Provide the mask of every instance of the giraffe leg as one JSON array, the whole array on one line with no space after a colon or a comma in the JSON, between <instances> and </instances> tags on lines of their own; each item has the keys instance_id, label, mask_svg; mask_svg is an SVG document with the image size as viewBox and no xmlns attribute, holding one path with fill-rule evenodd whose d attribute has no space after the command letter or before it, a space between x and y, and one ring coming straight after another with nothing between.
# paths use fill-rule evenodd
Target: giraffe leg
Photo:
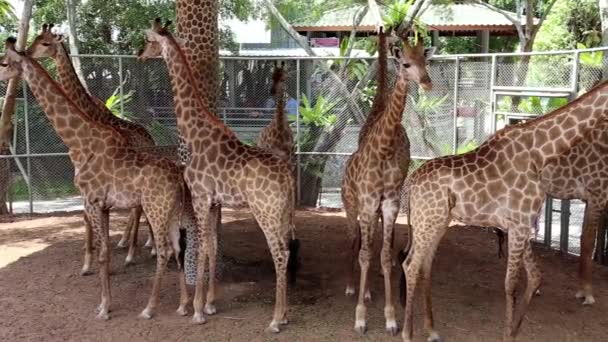
<instances>
[{"instance_id":1,"label":"giraffe leg","mask_svg":"<svg viewBox=\"0 0 608 342\"><path fill-rule=\"evenodd\" d=\"M432 241L429 248L428 248L422 264L422 271L421 284L424 298L423 299L423 310L425 315L424 320L424 328L428 335L427 341L432 342L437 342L441 340L439 335L435 330L432 309L431 283L432 265L437 248L446 230L443 230L439 237Z\"/></svg>"},{"instance_id":2,"label":"giraffe leg","mask_svg":"<svg viewBox=\"0 0 608 342\"><path fill-rule=\"evenodd\" d=\"M405 275L406 281L405 296L404 319L402 335L403 342L411 342L413 337L413 297L424 258L422 249L417 246L413 240L413 242L410 251L402 265Z\"/></svg>"},{"instance_id":3,"label":"giraffe leg","mask_svg":"<svg viewBox=\"0 0 608 342\"><path fill-rule=\"evenodd\" d=\"M95 235L95 243L98 254L99 274L101 286L101 302L98 308L98 312L97 319L106 320L110 318L109 312L110 310L111 296L109 276L109 266L110 262L109 247L109 211L103 208L101 203L97 203L93 204L85 202L85 213L89 219L92 228Z\"/></svg>"},{"instance_id":4,"label":"giraffe leg","mask_svg":"<svg viewBox=\"0 0 608 342\"><path fill-rule=\"evenodd\" d=\"M133 263L136 248L137 246L137 238L139 229L140 219L143 210L141 206L132 209L130 215L129 221L131 226L131 234L129 238L129 247L127 255L125 261L125 265L129 265Z\"/></svg>"},{"instance_id":5,"label":"giraffe leg","mask_svg":"<svg viewBox=\"0 0 608 342\"><path fill-rule=\"evenodd\" d=\"M127 247L127 243L131 240L132 230L134 223L133 219L134 221L133 211L131 211L127 224L117 245L118 248L123 248Z\"/></svg>"},{"instance_id":6,"label":"giraffe leg","mask_svg":"<svg viewBox=\"0 0 608 342\"><path fill-rule=\"evenodd\" d=\"M367 284L372 251L372 242L374 234L373 230L376 225L377 219L377 213L376 209L366 210L364 208L360 216L361 234L361 247L359 251L360 280L358 302L356 307L355 328L360 334L364 334L366 330L366 311L365 298L368 291L368 284Z\"/></svg>"},{"instance_id":7,"label":"giraffe leg","mask_svg":"<svg viewBox=\"0 0 608 342\"><path fill-rule=\"evenodd\" d=\"M165 271L169 256L169 249L167 245L166 224L166 220L158 219L150 217L150 223L156 227L161 228L157 230L157 238L155 242L157 246L156 271L153 281L152 291L146 308L140 313L139 317L145 319L149 319L153 317L159 304L159 300L161 281Z\"/></svg>"},{"instance_id":8,"label":"giraffe leg","mask_svg":"<svg viewBox=\"0 0 608 342\"><path fill-rule=\"evenodd\" d=\"M506 309L505 322L505 327L503 339L505 341L511 341L515 339L514 318L514 313L516 302L516 287L519 280L520 270L522 264L524 251L526 243L527 237L523 230L518 231L516 226L508 230L508 253L507 270L505 280Z\"/></svg>"},{"instance_id":9,"label":"giraffe leg","mask_svg":"<svg viewBox=\"0 0 608 342\"><path fill-rule=\"evenodd\" d=\"M280 332L280 325L288 324L287 315L287 264L290 252L289 252L286 234L282 234L281 228L281 224L284 224L286 228L288 223L279 223L273 224L258 221L263 231L268 243L273 259L275 267L276 281L275 306L273 318L266 331L274 333Z\"/></svg>"},{"instance_id":10,"label":"giraffe leg","mask_svg":"<svg viewBox=\"0 0 608 342\"><path fill-rule=\"evenodd\" d=\"M396 335L398 331L398 327L395 316L395 310L392 297L392 292L391 277L393 262L392 252L394 233L394 225L399 208L399 203L398 198L395 200L385 200L382 204L383 241L381 252L381 266L384 278L385 292L385 304L384 311L386 323L386 331L392 335Z\"/></svg>"},{"instance_id":11,"label":"giraffe leg","mask_svg":"<svg viewBox=\"0 0 608 342\"><path fill-rule=\"evenodd\" d=\"M92 256L93 235L93 231L89 219L85 213L84 217L85 227L85 247L84 245L85 252L83 266L80 273L83 277L84 276L92 274L91 268Z\"/></svg>"},{"instance_id":12,"label":"giraffe leg","mask_svg":"<svg viewBox=\"0 0 608 342\"><path fill-rule=\"evenodd\" d=\"M204 324L206 320L204 313L204 297L205 293L204 284L206 263L208 259L208 253L211 243L210 230L214 228L209 225L209 221L211 205L211 201L207 198L193 196L192 199L193 206L198 226L198 241L199 239L198 251L197 270L194 300L193 298L194 313L191 321L195 324Z\"/></svg>"},{"instance_id":13,"label":"giraffe leg","mask_svg":"<svg viewBox=\"0 0 608 342\"><path fill-rule=\"evenodd\" d=\"M576 298L584 299L583 305L591 305L595 303L595 300L592 293L592 280L593 254L597 232L597 230L602 213L602 207L590 201L588 202L585 210L583 227L581 237L581 252L579 262L579 277L580 289L576 294Z\"/></svg>"},{"instance_id":14,"label":"giraffe leg","mask_svg":"<svg viewBox=\"0 0 608 342\"><path fill-rule=\"evenodd\" d=\"M209 226L214 228L210 229L211 238L209 254L209 268L208 287L205 306L204 309L205 314L210 315L216 314L217 310L214 304L215 298L216 267L217 263L218 242L217 229L217 217L221 208L220 206L214 206L210 208L209 222Z\"/></svg>"},{"instance_id":15,"label":"giraffe leg","mask_svg":"<svg viewBox=\"0 0 608 342\"><path fill-rule=\"evenodd\" d=\"M530 240L526 240L523 256L523 261L527 276L527 284L523 300L519 306L517 319L514 323L513 336L517 334L522 322L530 302L541 283L541 272L534 254Z\"/></svg>"},{"instance_id":16,"label":"giraffe leg","mask_svg":"<svg viewBox=\"0 0 608 342\"><path fill-rule=\"evenodd\" d=\"M155 246L154 236L153 231L148 221L148 236L146 241L144 245L144 247L149 248L154 248ZM147 217L146 220L147 222ZM145 215L144 216L145 218Z\"/></svg>"},{"instance_id":17,"label":"giraffe leg","mask_svg":"<svg viewBox=\"0 0 608 342\"><path fill-rule=\"evenodd\" d=\"M361 236L359 224L357 219L357 215L356 211L347 209L346 214L347 212L348 228L347 226L349 236L351 241L350 248L350 257L348 267L348 273L346 290L345 292L346 296L351 296L355 294L354 278L355 276L357 264L357 258L361 245Z\"/></svg>"}]
</instances>

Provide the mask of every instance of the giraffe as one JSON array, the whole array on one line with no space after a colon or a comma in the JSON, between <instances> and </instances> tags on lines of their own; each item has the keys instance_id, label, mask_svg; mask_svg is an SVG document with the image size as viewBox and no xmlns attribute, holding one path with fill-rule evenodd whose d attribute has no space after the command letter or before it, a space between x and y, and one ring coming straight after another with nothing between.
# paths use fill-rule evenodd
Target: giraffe
<instances>
[{"instance_id":1,"label":"giraffe","mask_svg":"<svg viewBox=\"0 0 608 342\"><path fill-rule=\"evenodd\" d=\"M421 38L415 46L410 45L407 38L403 39L403 49L395 47L392 52L400 64L398 78L391 93L386 88L386 73L387 57L385 35L381 30L379 34L379 88L370 114L360 133L358 150L348 158L342 186L342 199L348 222L348 229L352 240L348 282L345 295L355 295L354 277L357 255L361 271L358 301L355 320L355 330L362 334L366 332L366 311L365 300L371 298L367 281L370 262L373 234L380 212L383 224L383 241L381 253L381 263L385 284L385 308L386 330L394 336L398 331L391 291L392 252L394 224L400 207L401 188L408 171L410 159L409 142L404 128L401 123L410 81L420 84L426 90L430 90L433 86L426 69L426 60L431 57L434 50L424 49Z\"/></svg>"},{"instance_id":2,"label":"giraffe","mask_svg":"<svg viewBox=\"0 0 608 342\"><path fill-rule=\"evenodd\" d=\"M293 162L293 152L294 142L293 133L289 125L285 111L285 83L287 75L285 68L284 61L279 65L275 64L275 68L272 75L273 84L271 90L271 95L275 96L276 107L274 119L262 130L258 138L257 146L267 149Z\"/></svg>"},{"instance_id":3,"label":"giraffe","mask_svg":"<svg viewBox=\"0 0 608 342\"><path fill-rule=\"evenodd\" d=\"M210 112L200 99L201 95L193 76L190 66L182 49L184 41L174 37L167 28L169 21L163 27L158 17L145 34L146 45L138 57L143 61L152 57L162 56L169 71L174 97L178 128L188 145L191 156L184 173L186 182L192 194L193 203L200 230L200 243L198 247L198 259L193 322L199 324L206 323L205 314L215 314L215 279L210 275L205 302L203 283L207 261L210 274L214 274L216 265L217 237L210 207L215 204L229 205L235 207L249 207L265 236L274 261L276 274L276 289L275 308L273 318L267 330L278 334L281 324L287 324L287 308L286 275L288 263L292 265L296 257L292 243L295 239L294 212L294 179L289 162L265 150L244 145L223 122ZM290 230L293 240L287 241Z\"/></svg>"},{"instance_id":4,"label":"giraffe","mask_svg":"<svg viewBox=\"0 0 608 342\"><path fill-rule=\"evenodd\" d=\"M63 42L63 36L52 32L53 24L44 24L41 31L34 39L26 53L36 59L48 57L52 58L56 64L60 82L64 91L69 94L77 106L87 113L91 119L102 124L114 127L127 141L132 148L155 145L153 138L145 128L137 123L122 119L116 116L96 97L88 93L86 89L82 84L76 73L68 52ZM142 209L140 207L132 209L129 220L118 246L123 248L129 239L129 249L125 261L126 266L133 262L137 238L137 233ZM90 226L85 219L86 236L85 241L85 255L81 275L91 274L92 247L91 240L92 235ZM152 246L154 241L150 233L146 245Z\"/></svg>"},{"instance_id":5,"label":"giraffe","mask_svg":"<svg viewBox=\"0 0 608 342\"><path fill-rule=\"evenodd\" d=\"M564 153L577 143L588 139L587 134L601 120L605 120L606 107L608 103L608 82L603 82L576 100L548 114L525 123L507 127L497 132L475 150L461 155L441 157L428 161L411 175L406 182L408 193L406 205L409 223L409 241L406 251L407 256L402 265L406 278L404 326L402 337L404 341L411 341L413 333L413 295L420 275L422 279L423 305L425 313L424 326L431 340L438 340L439 336L433 326L430 289L432 261L439 243L452 219L468 225L484 227L497 227L508 232L508 257L505 284L506 313L503 340L514 341L531 298L541 284L541 273L531 247L530 239L537 222L545 195L542 185L541 170L556 157ZM526 272L527 282L523 299L515 312L515 292L522 263Z\"/></svg>"},{"instance_id":6,"label":"giraffe","mask_svg":"<svg viewBox=\"0 0 608 342\"><path fill-rule=\"evenodd\" d=\"M582 199L586 204L583 227L581 237L581 249L578 272L580 288L576 294L576 298L583 299L583 305L591 305L595 303L592 291L592 277L593 253L596 235L602 214L608 204L608 155L608 123L602 122L597 126L581 141L565 153L549 161L542 170L540 174L540 182L543 189L553 198L566 199Z\"/></svg>"},{"instance_id":7,"label":"giraffe","mask_svg":"<svg viewBox=\"0 0 608 342\"><path fill-rule=\"evenodd\" d=\"M178 262L181 295L178 313L185 314L185 306L188 301L184 275L181 270L179 236L179 222L185 201L185 190L180 168L169 159L151 154L138 152L128 147L127 141L114 127L101 124L93 120L75 104L35 59L15 50L15 38L8 38L5 43L5 54L0 61L0 81L22 76L57 133L69 150L69 156L75 168L74 182L84 197L85 218L91 226L95 239L101 287L101 302L97 310L97 319L108 320L111 301L109 270L110 261L108 221L110 208L125 208L142 207L153 229L157 251L157 268L150 297L147 305L140 315L143 319L153 317L159 302L160 283L171 252L175 255Z\"/></svg>"}]
</instances>

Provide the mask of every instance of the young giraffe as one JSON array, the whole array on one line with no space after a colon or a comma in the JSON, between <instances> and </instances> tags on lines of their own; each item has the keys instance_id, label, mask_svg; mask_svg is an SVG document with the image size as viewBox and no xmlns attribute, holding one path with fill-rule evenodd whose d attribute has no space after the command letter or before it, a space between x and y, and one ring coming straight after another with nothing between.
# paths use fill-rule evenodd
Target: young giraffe
<instances>
[{"instance_id":1,"label":"young giraffe","mask_svg":"<svg viewBox=\"0 0 608 342\"><path fill-rule=\"evenodd\" d=\"M540 172L551 161L567 151L578 142L585 139L589 131L601 120L605 120L608 101L608 82L604 82L576 100L546 115L522 124L507 127L497 132L478 148L465 154L434 159L426 163L412 174L406 184L409 189L407 203L410 226L408 253L402 265L406 278L404 329L402 335L404 341L411 341L413 333L413 295L420 275L422 276L423 306L425 313L424 325L432 340L440 339L433 327L430 288L432 262L439 242L447 230L449 221L454 219L469 225L485 227L499 227L508 232L508 258L505 282L506 296L506 312L504 340L514 340L531 299L541 282L541 273L534 256L530 242L531 234L535 228L545 195ZM523 300L519 306L519 316L515 317L515 291L522 262L527 274L527 285Z\"/></svg>"},{"instance_id":2,"label":"young giraffe","mask_svg":"<svg viewBox=\"0 0 608 342\"><path fill-rule=\"evenodd\" d=\"M368 273L371 257L371 247L379 211L382 215L383 229L383 241L381 253L381 263L385 284L385 308L386 330L394 336L398 331L391 291L392 252L394 224L400 207L401 189L410 163L409 142L404 128L401 123L410 80L419 84L426 90L431 90L432 84L426 69L427 59L431 57L433 50L424 49L421 38L413 48L405 38L403 42L403 49L395 48L393 52L400 65L398 78L390 95L379 94L376 98L376 102L384 102L388 105L374 104L372 112L362 130L358 150L348 159L342 186L342 198L348 221L349 232L352 239L348 284L346 290L346 295L353 295L355 291L353 282L357 254L361 271L358 301L356 309L355 329L362 334L366 331L366 311L365 300L370 298L368 280ZM386 82L386 45L384 33L380 32L379 47L379 91L385 92Z\"/></svg>"},{"instance_id":3,"label":"young giraffe","mask_svg":"<svg viewBox=\"0 0 608 342\"><path fill-rule=\"evenodd\" d=\"M275 116L268 126L263 129L259 136L257 146L263 148L267 149L291 161L293 160L293 152L294 142L293 133L289 125L285 111L285 85L287 74L284 68L284 61L280 65L276 65L272 75L273 84L271 90L271 95L275 96L276 105Z\"/></svg>"},{"instance_id":4,"label":"young giraffe","mask_svg":"<svg viewBox=\"0 0 608 342\"><path fill-rule=\"evenodd\" d=\"M59 136L69 149L69 156L75 168L74 182L85 199L85 216L92 228L98 253L99 272L101 284L101 298L97 318L107 320L109 316L111 297L109 273L110 256L109 251L109 209L142 207L156 236L157 268L151 295L147 306L139 316L150 319L158 306L161 279L171 252L177 257L180 253L179 238L179 222L184 203L185 192L180 168L168 159L150 154L137 152L129 148L126 140L111 126L101 124L93 120L76 106L63 90L40 65L36 60L14 50L15 38L9 38L6 42L5 54L0 63L0 81L22 76ZM184 277L179 260L181 295L179 313L185 313L185 306L188 301Z\"/></svg>"},{"instance_id":5,"label":"young giraffe","mask_svg":"<svg viewBox=\"0 0 608 342\"><path fill-rule=\"evenodd\" d=\"M204 292L203 283L207 261L210 274L214 274L216 265L217 237L214 225L209 221L211 205L219 203L236 207L247 206L251 209L267 240L274 261L276 274L276 298L274 316L268 328L270 332L280 332L279 325L287 323L287 307L286 278L287 264L296 258L295 253L290 253L291 245L288 241L288 233L294 231L294 179L289 162L265 150L244 145L229 128L206 108L202 102L188 62L178 40L166 29L168 24L161 26L160 19L156 19L151 30L146 31L146 45L139 55L140 61L162 55L169 70L174 97L178 127L191 152L191 160L186 164L185 178L192 195L196 216L201 228L199 249L193 322L202 324L206 321L204 314L215 314L215 277L209 277L206 304L203 299Z\"/></svg>"},{"instance_id":6,"label":"young giraffe","mask_svg":"<svg viewBox=\"0 0 608 342\"><path fill-rule=\"evenodd\" d=\"M603 122L597 126L581 141L565 153L549 161L540 174L540 182L543 189L552 197L562 199L582 199L586 204L583 227L581 237L581 250L579 262L579 278L580 288L575 297L584 299L583 304L588 305L594 304L595 300L592 293L592 277L593 253L596 235L602 214L608 205L608 164L608 124Z\"/></svg>"},{"instance_id":7,"label":"young giraffe","mask_svg":"<svg viewBox=\"0 0 608 342\"><path fill-rule=\"evenodd\" d=\"M112 126L127 141L129 146L135 148L155 145L154 140L144 127L136 123L116 117L98 98L89 94L78 78L68 52L63 43L63 36L52 32L53 25L43 24L41 32L33 41L26 53L35 59L50 57L55 61L60 82L63 89L71 98L77 106L85 112L93 120L102 124ZM133 261L137 239L137 235L142 209L139 207L132 209L127 226L118 245L122 248L129 239L129 249L124 264L129 264ZM91 228L85 219L86 236L85 241L85 254L81 275L91 274L92 244L92 235ZM152 234L149 234L149 240L146 245L153 245Z\"/></svg>"}]
</instances>

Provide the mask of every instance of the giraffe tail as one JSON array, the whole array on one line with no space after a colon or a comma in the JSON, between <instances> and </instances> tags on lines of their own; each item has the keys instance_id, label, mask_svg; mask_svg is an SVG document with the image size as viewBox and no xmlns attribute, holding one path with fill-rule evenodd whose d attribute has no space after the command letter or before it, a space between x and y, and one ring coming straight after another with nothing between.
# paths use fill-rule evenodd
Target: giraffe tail
<instances>
[{"instance_id":1,"label":"giraffe tail","mask_svg":"<svg viewBox=\"0 0 608 342\"><path fill-rule=\"evenodd\" d=\"M288 281L291 285L295 284L296 280L297 273L301 265L299 260L300 240L296 238L295 231L295 225L294 221L295 211L293 208L289 222L289 228L291 232L291 238L288 245L289 255L287 267Z\"/></svg>"}]
</instances>

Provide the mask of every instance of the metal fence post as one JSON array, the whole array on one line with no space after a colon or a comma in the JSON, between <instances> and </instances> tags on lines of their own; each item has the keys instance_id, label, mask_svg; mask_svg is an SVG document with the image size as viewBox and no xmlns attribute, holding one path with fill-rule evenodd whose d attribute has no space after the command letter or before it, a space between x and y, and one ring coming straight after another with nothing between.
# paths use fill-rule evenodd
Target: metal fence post
<instances>
[{"instance_id":1,"label":"metal fence post","mask_svg":"<svg viewBox=\"0 0 608 342\"><path fill-rule=\"evenodd\" d=\"M578 93L578 84L580 68L580 53L579 51L575 51L573 57L573 66L571 78L571 83L570 87L572 92L571 96L570 101L574 100L577 97Z\"/></svg>"},{"instance_id":2,"label":"metal fence post","mask_svg":"<svg viewBox=\"0 0 608 342\"><path fill-rule=\"evenodd\" d=\"M124 102L123 73L123 66L122 57L120 56L118 57L119 79L120 105L120 117L122 118L126 117L124 115Z\"/></svg>"},{"instance_id":3,"label":"metal fence post","mask_svg":"<svg viewBox=\"0 0 608 342\"><path fill-rule=\"evenodd\" d=\"M493 54L491 58L490 77L490 99L491 127L492 133L496 132L496 118L495 109L494 86L496 79L497 69L496 71L497 63L497 56Z\"/></svg>"},{"instance_id":4,"label":"metal fence post","mask_svg":"<svg viewBox=\"0 0 608 342\"><path fill-rule=\"evenodd\" d=\"M300 102L300 90L301 70L300 59L296 59L296 101L297 105L296 110L296 177L297 195L297 204L299 204L301 200L301 169L300 171L301 164L301 160L300 129L300 114L299 110Z\"/></svg>"},{"instance_id":5,"label":"metal fence post","mask_svg":"<svg viewBox=\"0 0 608 342\"><path fill-rule=\"evenodd\" d=\"M457 124L458 116L458 103L459 89L460 69L459 71L460 65L460 58L456 56L455 65L454 90L453 95L453 150L453 154L457 154L458 144L458 128Z\"/></svg>"},{"instance_id":6,"label":"metal fence post","mask_svg":"<svg viewBox=\"0 0 608 342\"><path fill-rule=\"evenodd\" d=\"M569 229L570 207L570 200L561 200L561 206L560 210L561 212L560 219L561 217L560 238L560 250L565 253L568 253L569 237Z\"/></svg>"},{"instance_id":7,"label":"metal fence post","mask_svg":"<svg viewBox=\"0 0 608 342\"><path fill-rule=\"evenodd\" d=\"M26 160L27 176L30 182L27 182L28 190L29 211L31 215L34 212L33 207L32 179L31 172L31 158L30 156L31 152L30 147L29 124L29 117L27 89L26 83L22 81L22 88L24 103L23 107L24 109L24 126L25 132L26 152L27 156Z\"/></svg>"},{"instance_id":8,"label":"metal fence post","mask_svg":"<svg viewBox=\"0 0 608 342\"><path fill-rule=\"evenodd\" d=\"M551 247L552 243L552 225L553 203L553 199L547 195L546 199L545 210L545 229L544 244L549 247Z\"/></svg>"}]
</instances>

